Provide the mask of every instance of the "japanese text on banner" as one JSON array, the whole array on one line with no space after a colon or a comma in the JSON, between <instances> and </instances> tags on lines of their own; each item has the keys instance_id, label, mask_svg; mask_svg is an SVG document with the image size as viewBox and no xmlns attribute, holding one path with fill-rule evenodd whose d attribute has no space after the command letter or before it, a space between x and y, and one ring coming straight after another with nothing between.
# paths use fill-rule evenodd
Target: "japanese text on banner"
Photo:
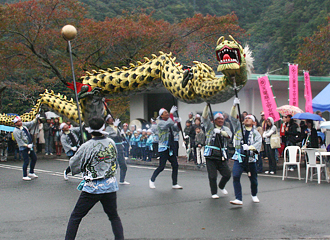
<instances>
[{"instance_id":1,"label":"japanese text on banner","mask_svg":"<svg viewBox=\"0 0 330 240\"><path fill-rule=\"evenodd\" d=\"M280 118L280 116L278 112L276 111L277 105L273 95L272 89L271 89L268 77L269 76L259 77L258 80L259 86L262 103L263 109L265 116L266 120L268 117L272 117L276 123Z\"/></svg>"},{"instance_id":2,"label":"japanese text on banner","mask_svg":"<svg viewBox=\"0 0 330 240\"><path fill-rule=\"evenodd\" d=\"M305 85L304 94L306 102L305 103L305 112L313 113L312 100L312 96L310 80L309 72L308 71L304 71L304 77Z\"/></svg>"},{"instance_id":3,"label":"japanese text on banner","mask_svg":"<svg viewBox=\"0 0 330 240\"><path fill-rule=\"evenodd\" d=\"M298 91L298 64L289 64L289 105L296 106L297 108L299 104Z\"/></svg>"}]
</instances>

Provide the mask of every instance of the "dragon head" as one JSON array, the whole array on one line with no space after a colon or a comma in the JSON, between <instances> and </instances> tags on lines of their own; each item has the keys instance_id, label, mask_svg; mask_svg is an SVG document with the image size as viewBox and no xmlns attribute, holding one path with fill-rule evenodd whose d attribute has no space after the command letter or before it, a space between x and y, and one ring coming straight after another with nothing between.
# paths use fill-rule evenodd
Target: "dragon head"
<instances>
[{"instance_id":1,"label":"dragon head","mask_svg":"<svg viewBox=\"0 0 330 240\"><path fill-rule=\"evenodd\" d=\"M227 40L226 41L224 37L223 36L218 39L217 43L216 52L217 60L219 61L219 65L217 69L217 70L222 72L226 75L231 75L235 74L236 71L242 69L240 68L245 67L249 68L251 65L246 63L246 55L244 50L242 46L230 35L229 36L232 40L233 41ZM247 50L249 53L251 52ZM248 57L252 59L250 56ZM246 70L248 70L249 73L249 69Z\"/></svg>"}]
</instances>

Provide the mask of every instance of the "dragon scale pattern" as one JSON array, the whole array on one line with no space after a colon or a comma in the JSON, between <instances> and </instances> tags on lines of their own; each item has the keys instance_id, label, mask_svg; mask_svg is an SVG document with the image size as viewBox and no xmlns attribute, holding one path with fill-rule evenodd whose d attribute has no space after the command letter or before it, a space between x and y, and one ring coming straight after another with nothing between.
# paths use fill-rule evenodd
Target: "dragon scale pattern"
<instances>
[{"instance_id":1,"label":"dragon scale pattern","mask_svg":"<svg viewBox=\"0 0 330 240\"><path fill-rule=\"evenodd\" d=\"M143 63L138 61L136 65L132 64L128 67L110 69L86 72L86 75L81 77L81 82L85 85L89 85L92 91L85 92L81 91L79 95L80 99L81 119L86 122L92 116L105 114L103 103L104 97L125 96L142 93L164 86L172 95L182 102L191 103L197 103L206 102L212 104L224 102L231 98L235 93L235 86L239 91L246 83L248 74L252 66L253 59L250 52L247 47L246 51L230 36L231 40L224 40L224 37L219 38L216 49L217 58L219 62L218 71L222 72L223 76L217 77L211 67L204 63L193 61L194 65L189 69L183 69L182 65L176 62L176 58L169 54L160 52L159 56L153 54L151 59L145 57ZM79 121L77 107L73 99L67 100L66 96L59 94L55 94L46 90L41 96L37 103L31 111L22 115L21 117L23 121L31 121L38 112L41 104L45 104L52 109L58 114L66 117L78 123ZM13 126L12 120L15 117L4 114L0 114L0 124Z\"/></svg>"}]
</instances>

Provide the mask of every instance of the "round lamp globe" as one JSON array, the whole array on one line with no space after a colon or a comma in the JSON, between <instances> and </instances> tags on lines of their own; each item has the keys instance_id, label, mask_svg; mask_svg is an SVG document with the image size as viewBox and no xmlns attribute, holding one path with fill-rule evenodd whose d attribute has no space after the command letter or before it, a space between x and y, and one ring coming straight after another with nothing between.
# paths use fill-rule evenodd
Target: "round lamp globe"
<instances>
[{"instance_id":1,"label":"round lamp globe","mask_svg":"<svg viewBox=\"0 0 330 240\"><path fill-rule=\"evenodd\" d=\"M66 25L62 28L61 33L64 39L68 41L72 40L76 37L77 33L77 31L75 27L71 25Z\"/></svg>"}]
</instances>

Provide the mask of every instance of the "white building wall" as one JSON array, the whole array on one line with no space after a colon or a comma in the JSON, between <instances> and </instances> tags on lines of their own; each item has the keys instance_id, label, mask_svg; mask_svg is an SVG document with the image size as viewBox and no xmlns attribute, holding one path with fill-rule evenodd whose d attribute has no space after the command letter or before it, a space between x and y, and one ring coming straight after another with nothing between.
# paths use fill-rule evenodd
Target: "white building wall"
<instances>
[{"instance_id":1,"label":"white building wall","mask_svg":"<svg viewBox=\"0 0 330 240\"><path fill-rule=\"evenodd\" d=\"M146 96L143 94L139 95L136 95L130 96L130 120L136 119L138 118L147 119L147 107Z\"/></svg>"}]
</instances>

